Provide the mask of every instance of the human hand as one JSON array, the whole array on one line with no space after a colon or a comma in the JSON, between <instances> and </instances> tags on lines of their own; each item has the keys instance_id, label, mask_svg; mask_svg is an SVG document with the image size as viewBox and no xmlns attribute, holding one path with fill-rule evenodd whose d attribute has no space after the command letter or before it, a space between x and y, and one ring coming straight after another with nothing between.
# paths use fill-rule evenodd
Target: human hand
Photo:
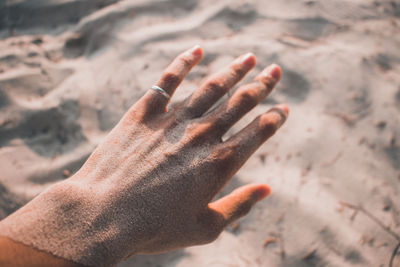
<instances>
[{"instance_id":1,"label":"human hand","mask_svg":"<svg viewBox=\"0 0 400 267\"><path fill-rule=\"evenodd\" d=\"M167 110L168 98L151 89L129 110L101 144L97 148L79 171L72 177L51 187L21 209L0 223L0 232L13 239L85 265L106 266L114 264L134 254L158 253L188 246L208 243L214 240L228 224L246 214L255 203L269 194L269 188L264 184L247 185L214 202L210 203L213 198L258 147L270 137L284 122L288 114L288 108L284 105L278 105L258 117L245 128L225 141L221 139L230 127L268 95L280 78L282 72L278 66L272 65L265 69L250 83L242 86L228 99L210 112L211 107L251 69L255 66L255 56L247 53L233 62L223 70L207 78L191 96ZM196 46L177 57L167 68L156 85L162 88L171 96L192 67L198 63L202 56L201 48Z\"/></svg>"}]
</instances>

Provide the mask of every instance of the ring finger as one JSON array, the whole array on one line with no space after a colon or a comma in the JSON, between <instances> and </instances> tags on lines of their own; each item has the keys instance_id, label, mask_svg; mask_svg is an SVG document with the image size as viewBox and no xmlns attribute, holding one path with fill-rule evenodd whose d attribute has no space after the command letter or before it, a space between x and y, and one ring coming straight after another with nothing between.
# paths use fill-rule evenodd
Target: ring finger
<instances>
[{"instance_id":1,"label":"ring finger","mask_svg":"<svg viewBox=\"0 0 400 267\"><path fill-rule=\"evenodd\" d=\"M166 111L166 107L169 101L176 89L190 71L200 60L202 56L202 50L200 46L197 45L184 52L174 59L172 63L166 68L160 78L155 85L156 86L155 90L149 90L137 103L135 109L144 112L144 116L161 113Z\"/></svg>"}]
</instances>

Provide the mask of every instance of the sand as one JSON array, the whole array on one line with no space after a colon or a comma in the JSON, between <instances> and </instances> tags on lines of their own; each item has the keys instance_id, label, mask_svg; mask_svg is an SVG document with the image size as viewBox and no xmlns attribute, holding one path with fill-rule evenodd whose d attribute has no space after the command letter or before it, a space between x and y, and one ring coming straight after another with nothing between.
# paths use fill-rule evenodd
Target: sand
<instances>
[{"instance_id":1,"label":"sand","mask_svg":"<svg viewBox=\"0 0 400 267\"><path fill-rule=\"evenodd\" d=\"M274 103L287 102L291 109L290 118L277 135L259 149L222 192L220 197L240 185L252 182L263 182L269 184L273 192L269 198L256 206L249 215L228 229L212 244L184 249L161 255L135 256L119 266L347 266L388 266L393 249L400 241L400 7L399 1L343 0L218 1L172 0L149 1L85 0L7 0L0 3L0 219L5 217L49 186L73 174L129 107L157 80L163 69L178 53L196 44L201 44L205 54L203 61L191 73L176 94L175 101L185 98L205 77L245 52L254 52L258 58L257 71L274 61L283 67L283 80L271 96L235 126L229 134L236 132ZM394 258L393 266L400 266L400 254ZM244 82L249 81L258 72L254 70Z\"/></svg>"}]
</instances>

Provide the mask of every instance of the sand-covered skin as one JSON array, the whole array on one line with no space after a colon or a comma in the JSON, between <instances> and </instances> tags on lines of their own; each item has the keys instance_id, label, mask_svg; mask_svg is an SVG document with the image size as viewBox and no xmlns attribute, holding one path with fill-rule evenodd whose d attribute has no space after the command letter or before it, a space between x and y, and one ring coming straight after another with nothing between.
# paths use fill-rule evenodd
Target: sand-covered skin
<instances>
[{"instance_id":1,"label":"sand-covered skin","mask_svg":"<svg viewBox=\"0 0 400 267\"><path fill-rule=\"evenodd\" d=\"M362 207L400 236L400 115L400 5L393 1L354 0L350 1L122 1L82 1L9 1L0 4L0 146L0 216L5 216L52 184L75 172L124 113L158 78L164 68L178 53L197 43L203 47L205 57L176 92L175 100L181 99L193 91L203 78L219 69L244 52L251 51L257 56L257 70L275 61L283 67L283 80L267 100L236 125L233 132L237 131L276 102L288 102L292 115L277 135L259 149L221 193L225 194L238 186L251 182L262 182L271 185L272 193L268 199L258 204L252 212L210 245L189 248L163 255L135 257L119 266L381 266L387 266L393 249L400 242L362 212L339 204L344 201ZM256 69L244 81L249 81L257 73ZM393 267L400 263L398 256Z\"/></svg>"}]
</instances>

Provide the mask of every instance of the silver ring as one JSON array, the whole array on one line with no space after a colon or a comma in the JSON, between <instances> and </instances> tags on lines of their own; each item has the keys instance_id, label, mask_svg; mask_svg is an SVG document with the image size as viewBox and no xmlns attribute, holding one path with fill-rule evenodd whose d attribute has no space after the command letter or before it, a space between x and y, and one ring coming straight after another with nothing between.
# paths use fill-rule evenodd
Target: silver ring
<instances>
[{"instance_id":1,"label":"silver ring","mask_svg":"<svg viewBox=\"0 0 400 267\"><path fill-rule=\"evenodd\" d=\"M169 100L170 98L170 96L165 90L158 86L154 85L150 88L157 92L163 95L163 96Z\"/></svg>"}]
</instances>

